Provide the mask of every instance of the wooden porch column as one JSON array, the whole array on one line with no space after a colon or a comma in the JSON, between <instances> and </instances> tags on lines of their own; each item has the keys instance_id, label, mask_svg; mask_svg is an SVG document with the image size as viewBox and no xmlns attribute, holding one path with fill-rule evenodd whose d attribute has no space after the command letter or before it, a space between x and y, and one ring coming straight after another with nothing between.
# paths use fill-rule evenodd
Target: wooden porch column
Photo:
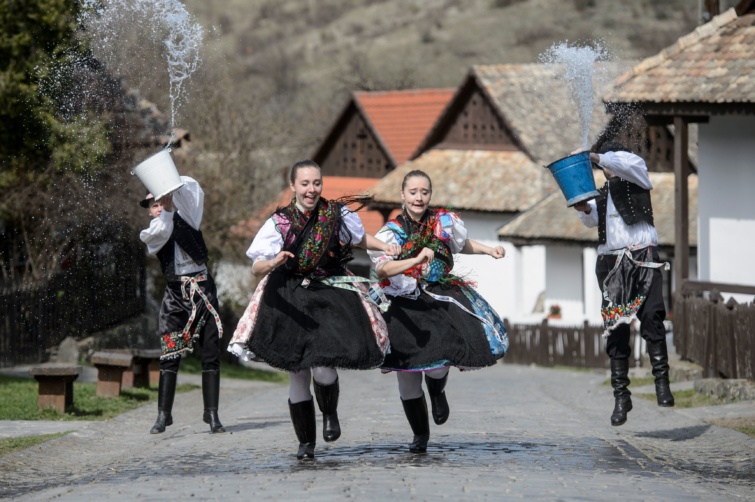
<instances>
[{"instance_id":1,"label":"wooden porch column","mask_svg":"<svg viewBox=\"0 0 755 502\"><path fill-rule=\"evenodd\" d=\"M673 158L675 178L675 250L674 263L675 293L681 291L683 281L688 278L689 260L688 181L689 168L688 157L688 124L684 117L674 116L674 154Z\"/></svg>"}]
</instances>

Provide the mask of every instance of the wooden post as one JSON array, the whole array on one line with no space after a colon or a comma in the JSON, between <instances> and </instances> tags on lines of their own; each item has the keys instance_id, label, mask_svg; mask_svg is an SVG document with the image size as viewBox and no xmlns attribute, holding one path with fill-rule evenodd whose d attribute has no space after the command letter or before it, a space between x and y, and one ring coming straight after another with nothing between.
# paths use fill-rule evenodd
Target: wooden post
<instances>
[{"instance_id":1,"label":"wooden post","mask_svg":"<svg viewBox=\"0 0 755 502\"><path fill-rule=\"evenodd\" d=\"M708 20L720 14L720 0L704 0L705 7L704 7L709 16Z\"/></svg>"},{"instance_id":2,"label":"wooden post","mask_svg":"<svg viewBox=\"0 0 755 502\"><path fill-rule=\"evenodd\" d=\"M689 262L688 181L689 168L688 155L688 125L684 117L676 116L674 120L674 159L675 187L675 245L674 268L673 272L675 285L675 299L682 289L683 281L688 278Z\"/></svg>"}]
</instances>

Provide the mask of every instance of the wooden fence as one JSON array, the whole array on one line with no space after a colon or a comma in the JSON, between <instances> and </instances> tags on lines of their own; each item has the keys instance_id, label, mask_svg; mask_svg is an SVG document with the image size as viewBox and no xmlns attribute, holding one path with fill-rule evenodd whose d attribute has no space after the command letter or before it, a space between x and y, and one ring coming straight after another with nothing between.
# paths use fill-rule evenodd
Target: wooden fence
<instances>
[{"instance_id":1,"label":"wooden fence","mask_svg":"<svg viewBox=\"0 0 755 502\"><path fill-rule=\"evenodd\" d=\"M602 340L603 326L590 326L586 321L583 325L571 326L559 326L549 325L546 320L539 324L510 324L506 319L504 323L508 334L510 346L504 361L517 364L536 364L549 367L558 365L587 368L610 368L610 361L605 352L605 340ZM633 332L630 341L630 346L634 347L639 340L639 335Z\"/></svg>"},{"instance_id":2,"label":"wooden fence","mask_svg":"<svg viewBox=\"0 0 755 502\"><path fill-rule=\"evenodd\" d=\"M46 360L50 348L57 346L67 335L79 338L112 326L144 311L146 301L145 292L145 266L144 250L136 243L128 242L102 243L92 244L80 255L84 257L68 270L58 273L43 284L0 291L0 367L41 362Z\"/></svg>"},{"instance_id":3,"label":"wooden fence","mask_svg":"<svg viewBox=\"0 0 755 502\"><path fill-rule=\"evenodd\" d=\"M755 296L755 287L685 281L681 293L677 295L674 301L674 343L681 357L703 366L711 376L719 376L727 378L738 378L755 379L755 306L752 302L741 304L732 299L725 303L720 292L740 293Z\"/></svg>"}]
</instances>

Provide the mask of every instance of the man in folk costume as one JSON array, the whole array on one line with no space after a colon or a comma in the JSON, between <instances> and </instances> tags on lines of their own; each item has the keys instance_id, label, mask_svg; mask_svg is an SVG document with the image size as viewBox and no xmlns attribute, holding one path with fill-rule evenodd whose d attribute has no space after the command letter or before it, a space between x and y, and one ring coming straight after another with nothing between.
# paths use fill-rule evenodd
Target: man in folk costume
<instances>
[{"instance_id":1,"label":"man in folk costume","mask_svg":"<svg viewBox=\"0 0 755 502\"><path fill-rule=\"evenodd\" d=\"M599 241L596 274L603 297L602 313L607 341L606 351L611 361L611 383L614 390L615 406L611 418L611 425L619 426L625 423L632 404L629 390L630 324L635 319L639 319L641 336L645 339L655 381L658 406L670 407L675 404L669 385L669 370L664 321L666 314L663 300L661 268L669 269L668 264L660 262L656 248L658 239L654 223L650 192L653 188L645 161L620 143L610 141L603 144L596 153L590 153L590 160L604 171L607 181L596 200L574 204L583 223L589 227L598 227Z\"/></svg>"},{"instance_id":2,"label":"man in folk costume","mask_svg":"<svg viewBox=\"0 0 755 502\"><path fill-rule=\"evenodd\" d=\"M156 201L150 192L140 205L148 209L152 219L149 228L141 231L140 238L147 246L149 253L157 256L167 283L160 310L158 328L162 347L158 399L158 417L150 433L155 434L164 432L166 427L172 425L172 408L175 394L177 373L182 355L193 350L197 342L201 350L202 384L204 407L203 421L209 425L212 433L226 432L218 417L222 325L218 313L218 303L215 283L206 266L208 254L202 233L199 229L203 214L204 193L198 182L188 176L180 176L184 185L176 191Z\"/></svg>"}]
</instances>

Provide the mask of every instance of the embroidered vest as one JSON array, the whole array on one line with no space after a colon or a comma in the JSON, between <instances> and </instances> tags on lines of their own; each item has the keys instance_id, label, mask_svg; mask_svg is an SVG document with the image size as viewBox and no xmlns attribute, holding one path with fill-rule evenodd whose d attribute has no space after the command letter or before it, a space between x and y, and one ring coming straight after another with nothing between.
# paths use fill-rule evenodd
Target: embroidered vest
<instances>
[{"instance_id":1,"label":"embroidered vest","mask_svg":"<svg viewBox=\"0 0 755 502\"><path fill-rule=\"evenodd\" d=\"M157 257L164 275L167 281L177 281L178 278L175 273L175 255L174 244L178 244L197 264L202 265L206 263L208 256L208 251L201 231L193 229L176 211L173 218L174 227L170 238L165 244L157 253Z\"/></svg>"},{"instance_id":2,"label":"embroidered vest","mask_svg":"<svg viewBox=\"0 0 755 502\"><path fill-rule=\"evenodd\" d=\"M405 237L404 241L397 235L397 240L402 246L402 252L398 259L403 259L417 256L423 247L429 247L435 251L434 259L429 265L423 278L430 283L436 283L448 277L454 266L453 255L447 243L435 234L438 214L445 214L446 210L437 210L433 212L428 211L423 215L421 222L417 223L404 213L398 216L395 221L403 230ZM403 273L417 278L421 267L414 267Z\"/></svg>"},{"instance_id":3,"label":"embroidered vest","mask_svg":"<svg viewBox=\"0 0 755 502\"><path fill-rule=\"evenodd\" d=\"M640 222L645 222L654 226L653 210L651 202L650 191L624 179L615 178L608 181L600 190L600 195L596 199L599 221L598 230L600 244L606 244L606 230L607 196L609 192L615 207L626 225L633 225Z\"/></svg>"},{"instance_id":4,"label":"embroidered vest","mask_svg":"<svg viewBox=\"0 0 755 502\"><path fill-rule=\"evenodd\" d=\"M304 214L296 208L294 200L289 206L277 209L273 216L276 226L284 240L283 249L292 252L296 259L288 260L282 268L291 274L318 277L328 277L334 275L343 275L346 263L353 259L350 237L348 242L340 243L340 230L344 224L341 212L343 204L339 202L320 198L316 209L309 215Z\"/></svg>"}]
</instances>

